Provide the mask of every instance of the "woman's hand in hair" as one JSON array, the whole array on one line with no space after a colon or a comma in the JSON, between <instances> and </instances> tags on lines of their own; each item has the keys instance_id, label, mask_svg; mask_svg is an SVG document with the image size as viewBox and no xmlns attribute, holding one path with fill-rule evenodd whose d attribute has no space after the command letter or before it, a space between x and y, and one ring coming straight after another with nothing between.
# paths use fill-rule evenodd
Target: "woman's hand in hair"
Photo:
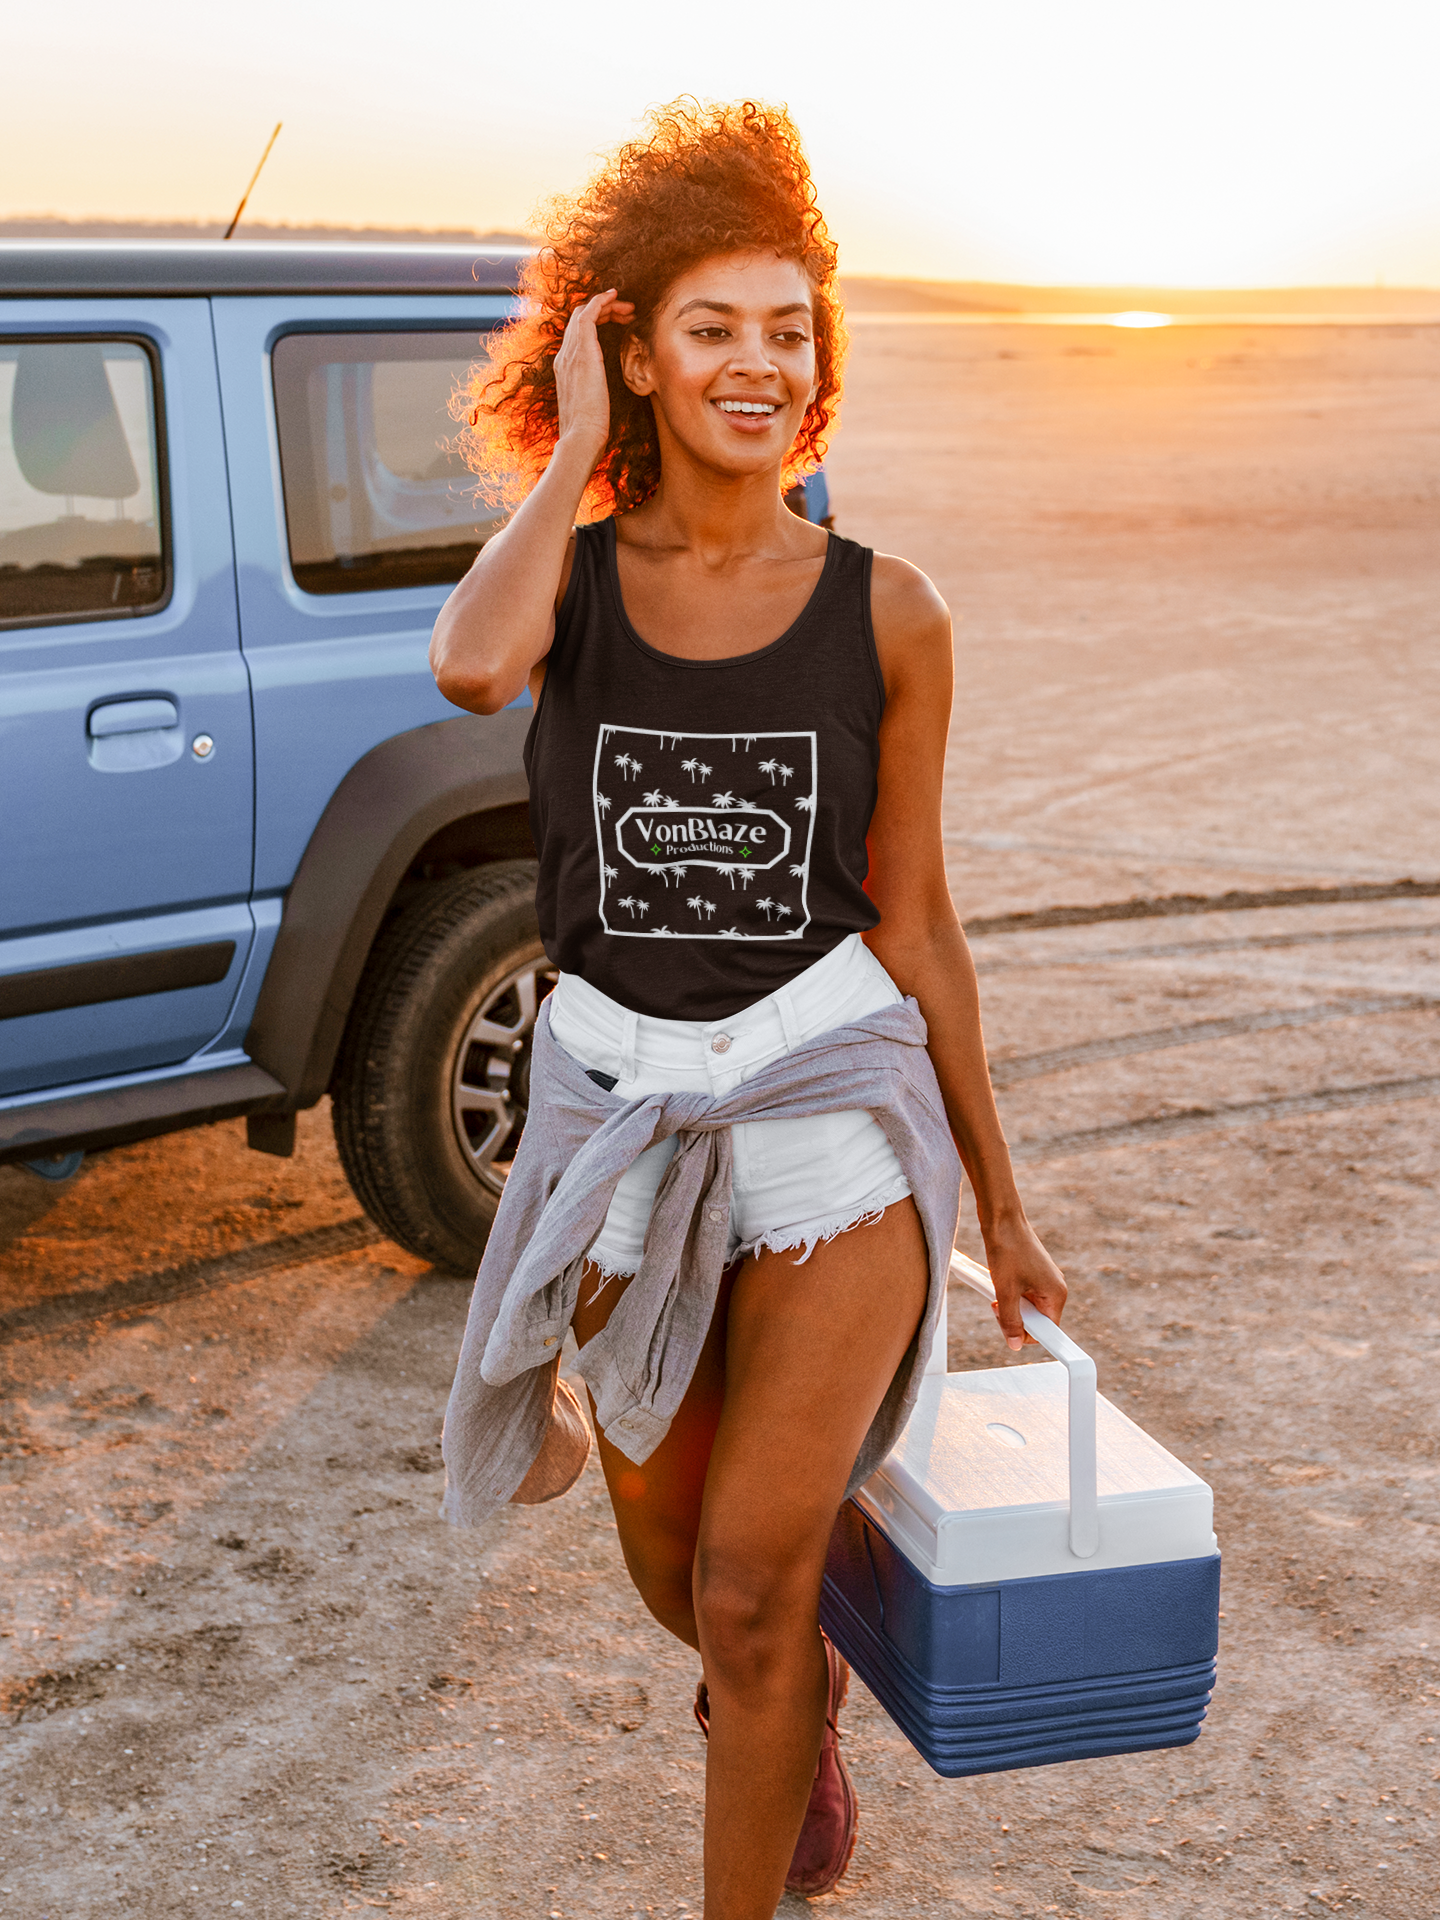
<instances>
[{"instance_id":1,"label":"woman's hand in hair","mask_svg":"<svg viewBox=\"0 0 1440 1920\"><path fill-rule=\"evenodd\" d=\"M590 451L592 468L603 452L610 436L610 407L606 371L597 328L608 322L626 325L634 318L634 304L620 299L613 287L587 300L570 315L562 344L554 360L560 443L569 442Z\"/></svg>"},{"instance_id":2,"label":"woman's hand in hair","mask_svg":"<svg viewBox=\"0 0 1440 1920\"><path fill-rule=\"evenodd\" d=\"M554 367L561 433L542 474L506 526L487 542L439 612L431 640L430 661L440 692L455 705L473 712L492 715L514 701L528 686L537 700L568 574L574 523L587 487L610 435L608 388L597 327L609 321L627 324L635 309L611 289L585 302L571 315Z\"/></svg>"},{"instance_id":3,"label":"woman's hand in hair","mask_svg":"<svg viewBox=\"0 0 1440 1920\"><path fill-rule=\"evenodd\" d=\"M475 714L496 714L530 686L531 699L540 699L544 660L555 637L555 619L570 572L572 529L589 481L611 435L611 404L597 328L611 320L623 326L634 319L635 307L611 288L573 310L555 360L555 388L562 430L541 477L504 528L483 546L467 574L440 610L430 645L430 667L446 700Z\"/></svg>"}]
</instances>

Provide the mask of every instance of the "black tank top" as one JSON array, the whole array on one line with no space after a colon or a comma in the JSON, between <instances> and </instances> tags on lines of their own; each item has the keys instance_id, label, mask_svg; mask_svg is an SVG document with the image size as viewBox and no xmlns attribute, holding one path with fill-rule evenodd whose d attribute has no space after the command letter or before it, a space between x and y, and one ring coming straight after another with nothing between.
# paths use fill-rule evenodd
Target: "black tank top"
<instances>
[{"instance_id":1,"label":"black tank top","mask_svg":"<svg viewBox=\"0 0 1440 1920\"><path fill-rule=\"evenodd\" d=\"M784 985L854 932L874 927L880 917L862 888L867 872L866 836L875 804L879 726L885 695L870 619L871 551L832 532L820 580L800 616L782 637L762 649L719 660L685 660L652 648L631 628L622 603L613 519L577 529L572 569L525 751L532 831L541 864L537 898L542 939L551 961L644 1016L705 1021L729 1017Z\"/></svg>"}]
</instances>

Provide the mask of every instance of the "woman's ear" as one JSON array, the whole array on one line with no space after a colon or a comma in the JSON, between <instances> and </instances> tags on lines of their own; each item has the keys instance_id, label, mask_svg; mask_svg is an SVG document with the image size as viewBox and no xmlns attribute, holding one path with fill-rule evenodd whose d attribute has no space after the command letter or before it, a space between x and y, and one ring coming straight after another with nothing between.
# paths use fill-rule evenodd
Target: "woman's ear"
<instances>
[{"instance_id":1,"label":"woman's ear","mask_svg":"<svg viewBox=\"0 0 1440 1920\"><path fill-rule=\"evenodd\" d=\"M620 358L620 368L623 379L632 392L643 396L654 391L654 380L647 343L632 332L623 345Z\"/></svg>"}]
</instances>

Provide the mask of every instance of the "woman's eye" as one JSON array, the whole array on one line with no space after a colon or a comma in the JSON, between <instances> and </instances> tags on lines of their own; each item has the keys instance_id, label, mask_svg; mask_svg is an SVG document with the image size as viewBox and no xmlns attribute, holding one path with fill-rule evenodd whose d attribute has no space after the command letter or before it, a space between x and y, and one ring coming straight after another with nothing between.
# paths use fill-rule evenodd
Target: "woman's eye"
<instances>
[{"instance_id":1,"label":"woman's eye","mask_svg":"<svg viewBox=\"0 0 1440 1920\"><path fill-rule=\"evenodd\" d=\"M720 340L728 337L727 330L719 326L709 326L692 329L692 337L708 341Z\"/></svg>"},{"instance_id":2,"label":"woman's eye","mask_svg":"<svg viewBox=\"0 0 1440 1920\"><path fill-rule=\"evenodd\" d=\"M787 329L775 336L780 343L789 346L794 346L807 343L808 337L803 331L796 329Z\"/></svg>"}]
</instances>

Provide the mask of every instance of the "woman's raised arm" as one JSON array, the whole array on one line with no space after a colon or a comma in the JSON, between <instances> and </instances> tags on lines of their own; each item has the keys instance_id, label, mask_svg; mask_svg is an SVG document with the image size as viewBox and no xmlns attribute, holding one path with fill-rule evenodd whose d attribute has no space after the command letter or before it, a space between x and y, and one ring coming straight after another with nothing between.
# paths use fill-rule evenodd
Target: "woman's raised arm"
<instances>
[{"instance_id":1,"label":"woman's raised arm","mask_svg":"<svg viewBox=\"0 0 1440 1920\"><path fill-rule=\"evenodd\" d=\"M606 374L596 328L607 321L628 322L634 309L611 289L590 299L573 313L554 363L560 428L555 448L543 476L502 531L487 543L437 615L428 657L439 689L451 703L476 713L495 713L518 697L551 646L572 531L581 498L609 439L610 415Z\"/></svg>"}]
</instances>

